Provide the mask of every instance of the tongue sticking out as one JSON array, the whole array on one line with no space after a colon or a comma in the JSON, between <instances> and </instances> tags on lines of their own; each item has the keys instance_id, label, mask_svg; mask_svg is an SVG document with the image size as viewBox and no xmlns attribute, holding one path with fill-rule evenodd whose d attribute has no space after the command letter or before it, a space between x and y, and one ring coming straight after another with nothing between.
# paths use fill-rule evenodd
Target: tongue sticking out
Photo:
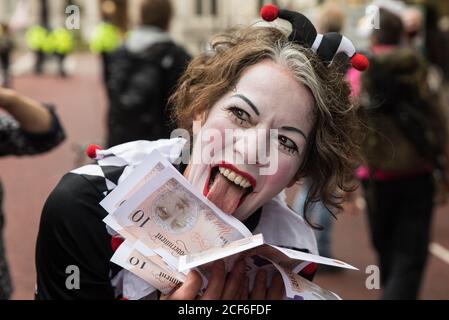
<instances>
[{"instance_id":1,"label":"tongue sticking out","mask_svg":"<svg viewBox=\"0 0 449 320\"><path fill-rule=\"evenodd\" d=\"M238 207L243 196L246 190L235 184L222 175L217 173L217 175L207 197L208 199L224 212L227 214L232 215Z\"/></svg>"}]
</instances>

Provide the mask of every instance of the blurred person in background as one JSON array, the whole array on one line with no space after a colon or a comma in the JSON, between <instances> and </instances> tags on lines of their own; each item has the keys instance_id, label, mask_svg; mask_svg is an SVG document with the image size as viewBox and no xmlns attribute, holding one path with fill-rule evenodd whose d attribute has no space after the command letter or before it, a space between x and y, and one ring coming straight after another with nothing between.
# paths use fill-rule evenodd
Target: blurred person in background
<instances>
[{"instance_id":1,"label":"blurred person in background","mask_svg":"<svg viewBox=\"0 0 449 320\"><path fill-rule=\"evenodd\" d=\"M315 231L320 255L326 257L334 257L331 246L331 238L335 217L324 205L321 201L311 204L309 207L305 208L304 204L307 198L309 190L309 185L308 181L303 181L300 192L299 192L293 205L293 208L297 213L310 216L313 223L318 227ZM333 3L331 3L324 6L320 12L318 24L318 32L323 34L332 32L341 33L345 24L345 15L341 8ZM319 266L319 272L338 272L342 269L323 266ZM342 73L346 73L347 69L347 64L339 60L334 62L337 63L341 66Z\"/></svg>"},{"instance_id":2,"label":"blurred person in background","mask_svg":"<svg viewBox=\"0 0 449 320\"><path fill-rule=\"evenodd\" d=\"M422 13L419 9L412 7L414 8L407 8L402 15L402 19L404 27L406 44L412 47L419 45L417 42L423 30L423 17Z\"/></svg>"},{"instance_id":3,"label":"blurred person in background","mask_svg":"<svg viewBox=\"0 0 449 320\"><path fill-rule=\"evenodd\" d=\"M405 30L400 16L386 9L380 8L380 29L374 29L371 36L371 68L362 77L360 100L365 114L368 130L363 147L365 165L359 169L358 174L364 185L372 242L378 255L383 287L383 299L390 300L401 299L417 299L427 260L433 209L437 185L447 185L445 172L447 160L446 148L448 141L446 120L434 92L429 88L427 80L428 65L415 49L403 45Z\"/></svg>"},{"instance_id":4,"label":"blurred person in background","mask_svg":"<svg viewBox=\"0 0 449 320\"><path fill-rule=\"evenodd\" d=\"M95 27L90 42L90 49L92 53L100 55L102 64L102 79L106 87L109 77L109 65L110 56L120 45L122 41L122 35L120 29L112 23L112 16L116 14L117 8L115 2L111 1L103 1L100 10L101 10L102 22Z\"/></svg>"},{"instance_id":5,"label":"blurred person in background","mask_svg":"<svg viewBox=\"0 0 449 320\"><path fill-rule=\"evenodd\" d=\"M34 72L36 75L40 75L43 73L43 69L46 58L46 54L44 50L48 36L49 31L44 26L36 25L27 30L26 35L26 40L28 48L33 51L35 57Z\"/></svg>"},{"instance_id":6,"label":"blurred person in background","mask_svg":"<svg viewBox=\"0 0 449 320\"><path fill-rule=\"evenodd\" d=\"M48 52L54 55L58 62L58 70L60 77L64 78L67 77L67 73L65 69L65 63L67 56L73 52L75 46L75 42L72 33L65 28L61 27L55 29L50 33L48 41L50 47Z\"/></svg>"},{"instance_id":7,"label":"blurred person in background","mask_svg":"<svg viewBox=\"0 0 449 320\"><path fill-rule=\"evenodd\" d=\"M2 70L2 87L10 87L11 83L10 74L10 59L12 51L13 51L14 45L10 31L9 27L5 22L0 25L0 59Z\"/></svg>"},{"instance_id":8,"label":"blurred person in background","mask_svg":"<svg viewBox=\"0 0 449 320\"><path fill-rule=\"evenodd\" d=\"M75 44L72 33L68 30L62 27L52 30L39 26L34 26L27 31L26 38L28 46L35 53L36 57L35 68L34 67L35 74L40 75L44 72L44 66L47 58L52 56L56 58L58 62L58 72L61 77L65 78L67 74L65 70L65 60L68 55L73 52Z\"/></svg>"},{"instance_id":9,"label":"blurred person in background","mask_svg":"<svg viewBox=\"0 0 449 320\"><path fill-rule=\"evenodd\" d=\"M26 33L26 41L29 48L34 52L35 56L35 62L34 71L36 75L41 75L43 72L43 68L47 57L46 53L46 48L48 48L48 41L47 41L50 30L50 25L49 20L50 10L48 0L39 0L39 22L35 25L28 29Z\"/></svg>"},{"instance_id":10,"label":"blurred person in background","mask_svg":"<svg viewBox=\"0 0 449 320\"><path fill-rule=\"evenodd\" d=\"M444 96L441 94L444 89L444 78L445 66L448 66L447 59L449 53L447 50L448 43L449 38L445 41L443 32L442 33L439 27L435 39L442 39L435 45L443 58L438 63L428 60L427 71L427 80L430 88L435 94L436 98L440 98L442 104L448 105L449 101L444 101ZM416 7L411 7L404 10L402 16L405 32L405 45L425 55L427 51L423 47L424 42L423 40L423 36L425 32L424 27L424 17L423 12ZM431 39L434 36L430 36Z\"/></svg>"},{"instance_id":11,"label":"blurred person in background","mask_svg":"<svg viewBox=\"0 0 449 320\"><path fill-rule=\"evenodd\" d=\"M429 3L425 5L425 27L426 31L425 48L425 55L428 61L442 69L447 71L449 66L448 57L449 56L447 40L448 40L447 34L446 32L446 36L444 32L440 27L439 23L440 21L439 16L437 8L433 5Z\"/></svg>"},{"instance_id":12,"label":"blurred person in background","mask_svg":"<svg viewBox=\"0 0 449 320\"><path fill-rule=\"evenodd\" d=\"M171 40L168 32L173 13L172 3L168 0L145 0L141 2L140 13L140 24L136 29L131 31L123 46L110 56L109 63L108 90L109 98L108 133L108 146L113 146L136 140L155 140L165 138L170 138L171 129L166 109L168 98L173 91L178 81L188 64L190 57L186 51Z\"/></svg>"},{"instance_id":13,"label":"blurred person in background","mask_svg":"<svg viewBox=\"0 0 449 320\"><path fill-rule=\"evenodd\" d=\"M0 111L7 112L0 115L0 156L23 156L39 154L46 152L57 146L65 139L65 135L54 109L50 106L43 105L16 92L8 89L0 88ZM3 239L4 217L2 208L3 196L3 191L0 180L0 300L5 300L9 299L12 291L12 287L7 264Z\"/></svg>"},{"instance_id":14,"label":"blurred person in background","mask_svg":"<svg viewBox=\"0 0 449 320\"><path fill-rule=\"evenodd\" d=\"M447 59L448 56L449 58L449 15L448 15L441 17L439 23L439 27L438 25L441 35L442 41L441 45L443 53L443 54L446 58L443 63L442 62L441 67L443 71L446 82L448 82L449 80L449 59ZM449 99L447 101L449 104Z\"/></svg>"}]
</instances>

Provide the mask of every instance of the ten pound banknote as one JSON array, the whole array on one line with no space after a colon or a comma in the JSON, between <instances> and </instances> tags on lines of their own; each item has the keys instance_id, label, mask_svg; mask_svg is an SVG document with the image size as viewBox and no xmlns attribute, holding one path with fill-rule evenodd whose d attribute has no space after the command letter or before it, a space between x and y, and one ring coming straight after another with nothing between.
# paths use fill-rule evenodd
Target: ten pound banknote
<instances>
[{"instance_id":1,"label":"ten pound banknote","mask_svg":"<svg viewBox=\"0 0 449 320\"><path fill-rule=\"evenodd\" d=\"M174 175L171 168L166 168L157 175L157 179L153 179L145 184L128 200L119 207L112 215L121 228L119 232L125 237L129 234L140 241L153 250L161 248L167 251L174 257L178 257L199 252L215 247L219 247L251 235L250 231L238 220L219 212L210 205L200 199L178 176Z\"/></svg>"},{"instance_id":2,"label":"ten pound banknote","mask_svg":"<svg viewBox=\"0 0 449 320\"><path fill-rule=\"evenodd\" d=\"M287 299L340 299L337 295L321 288L298 275L298 268L307 261L351 269L356 269L342 262L265 244L262 235L253 236L249 230L238 220L225 214L201 194L196 192L182 175L165 159L156 150L100 203L110 213L104 221L108 227L127 240L117 251L111 261L134 274L164 294L169 294L185 281L187 272L193 269L197 270L203 278L203 292L207 285L207 272L204 266L218 259L225 259L229 271L240 253L246 257L248 276L252 287L258 270L265 269L271 276L277 271L281 273L285 285Z\"/></svg>"}]
</instances>

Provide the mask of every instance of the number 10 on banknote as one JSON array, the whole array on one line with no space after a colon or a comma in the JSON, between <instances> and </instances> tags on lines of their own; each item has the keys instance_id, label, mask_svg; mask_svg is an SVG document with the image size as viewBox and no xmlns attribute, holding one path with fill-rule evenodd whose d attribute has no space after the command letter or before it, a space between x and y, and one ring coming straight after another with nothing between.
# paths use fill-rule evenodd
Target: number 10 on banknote
<instances>
[{"instance_id":1,"label":"number 10 on banknote","mask_svg":"<svg viewBox=\"0 0 449 320\"><path fill-rule=\"evenodd\" d=\"M175 257L178 257L207 250L214 247L221 247L236 240L251 236L250 232L240 221L221 212L200 195L193 191L187 182L180 178L178 174L173 172L174 168L168 167L163 170L155 177L150 180L144 185L129 199L113 213L113 217L120 226L124 235L130 234L152 249L162 248Z\"/></svg>"}]
</instances>

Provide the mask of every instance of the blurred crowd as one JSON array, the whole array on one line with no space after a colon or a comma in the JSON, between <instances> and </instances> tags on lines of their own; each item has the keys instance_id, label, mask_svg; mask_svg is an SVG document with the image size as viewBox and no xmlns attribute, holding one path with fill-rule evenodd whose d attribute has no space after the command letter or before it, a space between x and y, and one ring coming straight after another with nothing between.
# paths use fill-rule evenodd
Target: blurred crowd
<instances>
[{"instance_id":1,"label":"blurred crowd","mask_svg":"<svg viewBox=\"0 0 449 320\"><path fill-rule=\"evenodd\" d=\"M367 130L362 151L365 161L355 174L360 188L344 197L349 201L346 212L367 211L372 244L377 254L381 277L384 299L417 299L425 270L431 236L430 231L435 202L444 198L448 189L447 115L448 99L444 94L446 85L444 75L448 53L443 53L444 47L431 42L448 36L431 28L432 36L428 37L424 46L420 46L420 40L425 29L423 12L415 8L388 1L374 2L379 8L380 29L373 29L370 33L370 46L367 54L370 58L370 70L363 75L353 69L345 70L353 91L353 97L360 110L361 118ZM293 205L297 211L311 216L313 221L322 229L316 232L321 254L332 258L332 228L335 219L319 201L304 212L303 203L308 190L306 181ZM323 32L340 32L344 25L345 13L334 4L324 8L321 16ZM328 271L339 271L329 267Z\"/></svg>"},{"instance_id":2,"label":"blurred crowd","mask_svg":"<svg viewBox=\"0 0 449 320\"><path fill-rule=\"evenodd\" d=\"M361 122L367 127L362 152L365 160L354 174L354 189L341 196L347 203L341 213L332 213L319 201L308 207L304 207L305 199L309 191L307 179L302 183L292 205L296 212L307 217L315 225L320 254L327 257L334 257L332 230L338 215L367 210L372 244L376 252L381 273L384 299L418 299L427 260L433 212L438 201L443 201L449 188L448 173L448 112L449 99L446 94L449 77L449 17L439 18L431 7L410 7L398 1L374 1L379 8L380 29L371 29L369 36L370 45L366 52L371 66L368 72L362 75L343 60L339 62L351 85L354 104L359 110ZM112 23L111 16L116 9L108 2L101 8L103 22L97 26L90 44L90 50L101 58L103 70L102 79L108 98L107 139L105 147L137 140L156 140L170 137L173 127L168 118L167 101L192 57L183 47L173 41L169 32L174 9L168 0L144 0L140 8L140 23L126 34ZM7 24L0 24L0 59L2 70L2 85L0 92L0 127L0 156L25 156L49 151L64 141L65 133L52 106L43 105L12 90L11 57L14 47L14 41ZM53 57L59 62L59 72L62 77L68 76L64 66L65 58L75 51L75 40L69 31L63 28L51 30L45 21L27 30L26 43L35 56L34 73L43 74L46 60ZM318 24L320 33L342 32L347 18L343 9L331 2L321 7ZM1 208L3 193L0 184L0 299L10 299L12 289L3 243L4 216ZM323 268L320 272L330 272L336 270Z\"/></svg>"}]
</instances>

